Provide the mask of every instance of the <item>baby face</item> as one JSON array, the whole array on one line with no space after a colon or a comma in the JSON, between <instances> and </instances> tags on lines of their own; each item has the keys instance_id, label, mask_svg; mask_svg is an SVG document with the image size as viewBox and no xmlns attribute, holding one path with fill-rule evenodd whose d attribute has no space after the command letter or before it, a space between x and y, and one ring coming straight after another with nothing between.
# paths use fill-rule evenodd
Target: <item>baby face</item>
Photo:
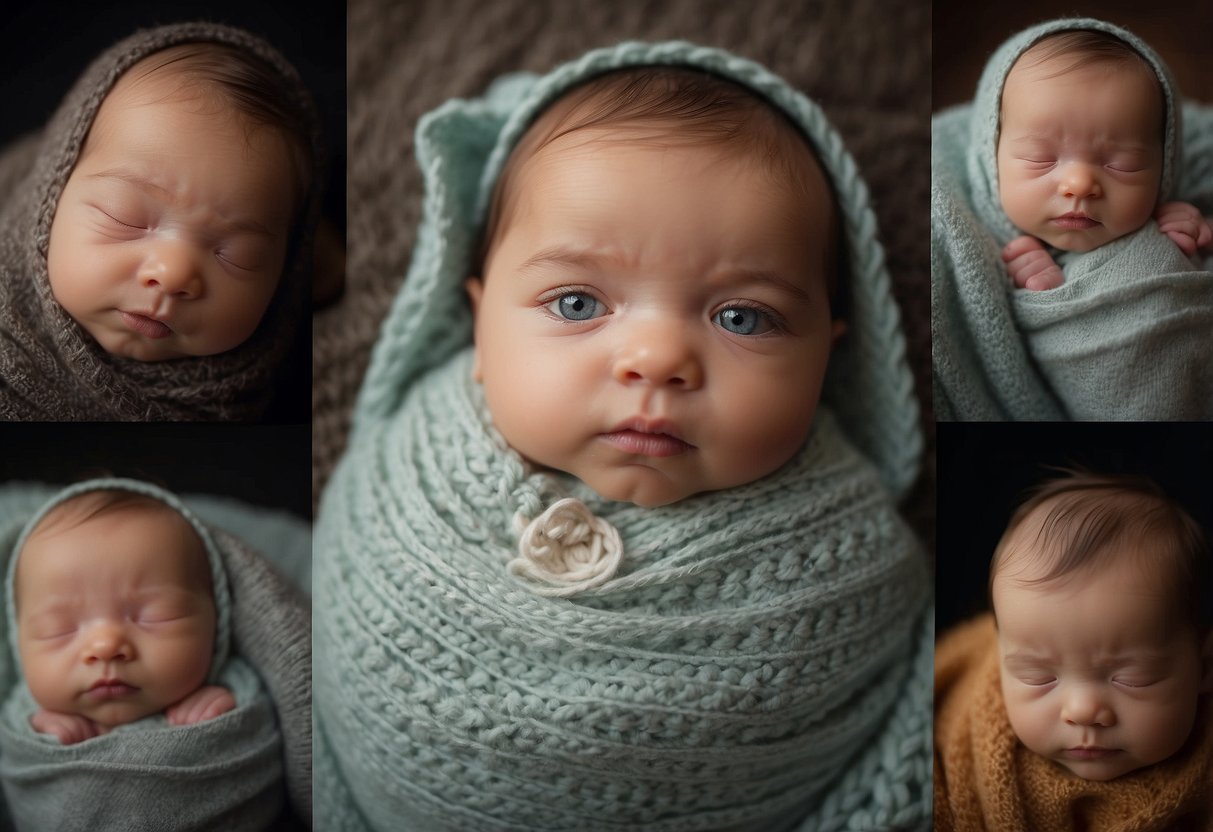
<instances>
[{"instance_id":1,"label":"baby face","mask_svg":"<svg viewBox=\"0 0 1213 832\"><path fill-rule=\"evenodd\" d=\"M837 324L831 322L826 285L826 255L835 225L825 178L812 161L812 200L795 194L750 160L732 158L718 148L655 145L616 139L601 127L565 135L544 147L518 171L516 204L486 265L486 279L468 281L476 317L476 376L482 381L494 424L511 446L534 464L574 474L604 497L653 506L755 480L777 469L794 455L809 433Z\"/></svg>"},{"instance_id":2,"label":"baby face","mask_svg":"<svg viewBox=\"0 0 1213 832\"><path fill-rule=\"evenodd\" d=\"M60 198L51 229L48 256L49 281L56 301L109 353L149 361L222 353L239 345L254 332L274 294L283 270L294 197L289 155L285 139L272 130L255 128L207 96L180 89L182 81L163 69L143 78L127 72L103 102L78 162Z\"/></svg>"},{"instance_id":3,"label":"baby face","mask_svg":"<svg viewBox=\"0 0 1213 832\"><path fill-rule=\"evenodd\" d=\"M1140 228L1150 219L1157 203L1163 162L1162 140L1163 100L1157 82L1129 70L1092 65L1050 77L1066 67L1064 56L1028 66L1021 60L1011 71L1004 86L997 158L1001 204L1009 218L1021 230L1061 250L1086 252Z\"/></svg>"},{"instance_id":4,"label":"baby face","mask_svg":"<svg viewBox=\"0 0 1213 832\"><path fill-rule=\"evenodd\" d=\"M1002 689L1012 729L1027 748L1060 764L1083 779L1106 781L1168 758L1182 747L1193 726L1201 691L1208 688L1208 677L1202 679L1202 648L1197 635L1172 623L1172 604L1156 576L1148 576L1126 556L1111 566L1087 570L1055 583L1026 588L1015 579L1034 577L1031 568L1017 575L1014 563L995 578L992 595L998 623Z\"/></svg>"},{"instance_id":5,"label":"baby face","mask_svg":"<svg viewBox=\"0 0 1213 832\"><path fill-rule=\"evenodd\" d=\"M186 521L171 510L123 506L68 528L51 525L46 531L35 530L21 552L15 580L19 652L25 677L34 699L46 710L82 715L104 726L124 724L164 710L204 684L213 653L216 621L206 557L200 540Z\"/></svg>"}]
</instances>

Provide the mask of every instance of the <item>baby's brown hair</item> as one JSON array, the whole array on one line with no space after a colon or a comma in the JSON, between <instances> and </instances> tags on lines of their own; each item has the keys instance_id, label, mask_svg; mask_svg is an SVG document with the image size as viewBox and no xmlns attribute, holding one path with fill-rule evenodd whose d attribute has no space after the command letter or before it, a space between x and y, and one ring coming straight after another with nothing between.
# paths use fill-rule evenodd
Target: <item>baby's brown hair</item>
<instances>
[{"instance_id":1,"label":"baby's brown hair","mask_svg":"<svg viewBox=\"0 0 1213 832\"><path fill-rule=\"evenodd\" d=\"M1151 575L1159 575L1174 602L1172 607L1179 622L1203 633L1213 626L1213 611L1209 610L1210 552L1204 531L1180 504L1169 497L1153 480L1136 475L1104 474L1065 469L1062 476L1038 484L1014 513L993 554L990 567L989 590L1010 552L1021 553L1029 530L1022 528L1029 517L1043 513L1029 546L1044 566L1042 573L1031 580L1015 579L1029 585L1047 584L1125 556L1126 548Z\"/></svg>"}]
</instances>

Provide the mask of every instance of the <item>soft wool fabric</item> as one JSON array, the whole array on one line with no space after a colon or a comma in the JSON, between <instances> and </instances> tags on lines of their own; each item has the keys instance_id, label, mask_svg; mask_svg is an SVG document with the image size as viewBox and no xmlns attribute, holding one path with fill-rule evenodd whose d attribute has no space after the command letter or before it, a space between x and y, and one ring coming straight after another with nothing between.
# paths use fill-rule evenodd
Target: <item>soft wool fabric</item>
<instances>
[{"instance_id":1,"label":"soft wool fabric","mask_svg":"<svg viewBox=\"0 0 1213 832\"><path fill-rule=\"evenodd\" d=\"M1002 87L1013 64L1032 44L1048 34L1077 29L1102 30L1126 41L1154 67L1166 100L1164 164L1159 201L1178 198L1195 202L1207 213L1213 210L1213 108L1181 104L1164 64L1146 44L1123 29L1092 19L1068 19L1039 24L1007 40L988 61L973 102L940 113L932 119L932 322L936 415L942 419L985 420L1116 419L1213 419L1213 370L1206 359L1213 316L1213 271L1186 258L1152 225L1089 253L1056 254L1067 279L1058 290L1034 291L1014 288L1001 258L1001 249L1020 233L1003 211L998 192L996 153Z\"/></svg>"},{"instance_id":2,"label":"soft wool fabric","mask_svg":"<svg viewBox=\"0 0 1213 832\"><path fill-rule=\"evenodd\" d=\"M394 418L369 427L338 468L317 529L316 783L319 823L327 829L771 829L809 815L802 828L915 828L927 819L929 626L922 616L929 586L920 552L872 470L824 414L804 450L779 472L758 482L652 510L603 500L572 478L531 472L493 431L466 352L416 383ZM627 555L613 577L566 600L546 594L551 583L506 569L518 551L517 517L530 518L562 497L576 497L619 532Z\"/></svg>"},{"instance_id":3,"label":"soft wool fabric","mask_svg":"<svg viewBox=\"0 0 1213 832\"><path fill-rule=\"evenodd\" d=\"M4 650L0 652L0 701L5 702L0 727L0 770L14 818L56 818L46 829L189 829L206 828L261 829L281 814L284 781L294 816L311 823L310 609L305 598L257 553L223 529L252 529L260 511L250 506L200 497L193 498L206 524L180 500L152 485L132 480L94 480L62 490L39 484L13 484L0 490L0 545L8 574ZM163 716L154 716L83 743L65 747L27 726L33 705L17 667L11 597L11 554L44 512L73 494L97 488L129 489L162 500L185 516L206 543L216 587L220 627L216 651L232 649L240 658L212 664L212 680L233 690L239 705L233 712L197 725L165 728ZM113 798L69 800L69 783L73 794L87 795L100 790ZM288 535L292 540L304 532L297 528ZM8 815L0 811L0 829Z\"/></svg>"},{"instance_id":4,"label":"soft wool fabric","mask_svg":"<svg viewBox=\"0 0 1213 832\"><path fill-rule=\"evenodd\" d=\"M270 405L276 370L287 354L301 319L303 298L310 285L311 235L318 209L314 191L305 209L298 241L285 267L278 291L254 335L235 349L213 356L145 363L109 354L54 301L47 273L48 238L56 207L100 105L120 76L135 63L153 53L184 42L225 43L253 54L283 76L303 108L312 116L312 143L320 160L319 131L311 99L294 69L269 45L242 30L209 23L188 23L140 31L100 55L83 74L40 135L35 153L28 142L19 143L0 157L0 182L4 203L0 208L0 420L248 420L257 418Z\"/></svg>"},{"instance_id":5,"label":"soft wool fabric","mask_svg":"<svg viewBox=\"0 0 1213 832\"><path fill-rule=\"evenodd\" d=\"M997 638L992 616L987 614L959 626L942 637L936 653L934 814L936 832L1002 832L1006 830L1032 830L1042 832L1205 832L1213 827L1213 697L1206 695L1189 743L1169 759L1106 782L1084 780L1055 763L1026 749L1016 738L1008 721L999 681Z\"/></svg>"}]
</instances>

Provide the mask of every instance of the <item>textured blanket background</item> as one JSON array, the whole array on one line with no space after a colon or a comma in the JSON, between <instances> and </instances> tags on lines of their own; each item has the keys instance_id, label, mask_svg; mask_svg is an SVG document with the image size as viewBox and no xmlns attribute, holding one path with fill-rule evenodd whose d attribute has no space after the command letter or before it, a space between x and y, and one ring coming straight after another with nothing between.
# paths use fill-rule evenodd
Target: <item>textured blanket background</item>
<instances>
[{"instance_id":1,"label":"textured blanket background","mask_svg":"<svg viewBox=\"0 0 1213 832\"><path fill-rule=\"evenodd\" d=\"M317 498L345 444L352 406L382 320L406 272L420 213L421 177L413 155L413 132L419 117L449 98L477 96L500 74L518 70L543 72L590 49L629 39L681 39L724 48L761 63L819 102L855 157L872 193L909 344L909 356L927 429L927 460L933 460L933 423L930 418L928 245L930 5L922 0L888 7L877 0L792 2L768 0L736 5L722 0L624 0L608 3L513 0L433 0L403 4L382 0L350 0L348 23L348 278L344 297L314 318L313 389L313 496ZM910 505L911 520L930 540L934 462L930 463Z\"/></svg>"}]
</instances>

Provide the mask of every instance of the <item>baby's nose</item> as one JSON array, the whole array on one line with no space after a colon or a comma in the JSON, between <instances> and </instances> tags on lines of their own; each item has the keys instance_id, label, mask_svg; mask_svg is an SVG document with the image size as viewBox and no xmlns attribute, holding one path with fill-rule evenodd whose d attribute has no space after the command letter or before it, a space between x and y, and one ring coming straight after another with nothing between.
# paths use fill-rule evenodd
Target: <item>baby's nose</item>
<instances>
[{"instance_id":1,"label":"baby's nose","mask_svg":"<svg viewBox=\"0 0 1213 832\"><path fill-rule=\"evenodd\" d=\"M1064 170L1059 185L1059 192L1062 196L1074 199L1097 198L1103 194L1098 178L1090 167L1085 164L1070 164Z\"/></svg>"},{"instance_id":2,"label":"baby's nose","mask_svg":"<svg viewBox=\"0 0 1213 832\"><path fill-rule=\"evenodd\" d=\"M1115 713L1108 705L1105 697L1098 691L1086 686L1078 685L1066 692L1062 712L1063 719L1068 723L1079 726L1112 727L1116 722Z\"/></svg>"},{"instance_id":3,"label":"baby's nose","mask_svg":"<svg viewBox=\"0 0 1213 832\"><path fill-rule=\"evenodd\" d=\"M626 326L626 334L613 366L613 374L616 380L626 384L639 383L689 390L697 389L703 385L703 367L694 340L677 324L657 317L652 320L632 322Z\"/></svg>"},{"instance_id":4,"label":"baby's nose","mask_svg":"<svg viewBox=\"0 0 1213 832\"><path fill-rule=\"evenodd\" d=\"M84 660L86 664L106 663L114 661L129 661L134 658L134 649L123 628L113 623L99 623L91 628L86 642Z\"/></svg>"},{"instance_id":5,"label":"baby's nose","mask_svg":"<svg viewBox=\"0 0 1213 832\"><path fill-rule=\"evenodd\" d=\"M174 239L164 239L153 242L139 269L138 278L141 285L180 298L191 299L199 297L202 292L202 271L198 254L190 243Z\"/></svg>"}]
</instances>

